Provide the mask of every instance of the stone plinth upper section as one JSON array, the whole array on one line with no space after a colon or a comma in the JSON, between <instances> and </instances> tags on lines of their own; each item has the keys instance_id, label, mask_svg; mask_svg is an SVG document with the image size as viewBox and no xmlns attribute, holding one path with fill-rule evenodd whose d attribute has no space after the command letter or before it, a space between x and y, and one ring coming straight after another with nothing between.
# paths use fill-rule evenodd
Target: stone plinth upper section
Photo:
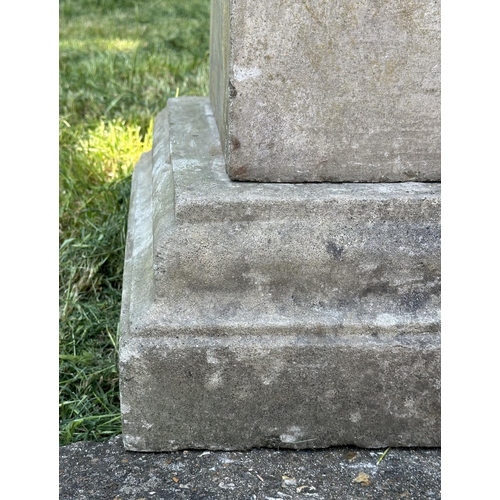
<instances>
[{"instance_id":1,"label":"stone plinth upper section","mask_svg":"<svg viewBox=\"0 0 500 500\"><path fill-rule=\"evenodd\" d=\"M225 156L227 171L231 179L268 182L388 182L440 180L440 0L212 0L210 94Z\"/></svg>"}]
</instances>

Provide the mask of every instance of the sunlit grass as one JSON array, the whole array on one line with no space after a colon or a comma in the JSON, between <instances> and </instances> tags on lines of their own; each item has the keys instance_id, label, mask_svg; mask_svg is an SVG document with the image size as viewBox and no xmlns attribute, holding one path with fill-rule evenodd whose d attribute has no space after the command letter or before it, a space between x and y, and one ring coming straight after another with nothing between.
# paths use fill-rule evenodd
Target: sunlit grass
<instances>
[{"instance_id":1,"label":"sunlit grass","mask_svg":"<svg viewBox=\"0 0 500 500\"><path fill-rule=\"evenodd\" d=\"M120 39L97 38L92 40L75 40L77 39L63 40L60 43L60 51L78 51L87 52L91 50L115 52L129 52L138 49L141 44L139 40Z\"/></svg>"},{"instance_id":2,"label":"sunlit grass","mask_svg":"<svg viewBox=\"0 0 500 500\"><path fill-rule=\"evenodd\" d=\"M142 140L141 135L141 129L139 125L129 125L122 119L118 118L108 122L100 122L96 128L89 131L87 137L79 141L76 149L85 156L89 162L95 163L101 169L107 180L120 178L131 173L131 166L137 162L142 153L152 148L152 131L153 119L149 123L147 134Z\"/></svg>"},{"instance_id":3,"label":"sunlit grass","mask_svg":"<svg viewBox=\"0 0 500 500\"><path fill-rule=\"evenodd\" d=\"M129 0L60 0L60 119L59 134L60 156L59 219L60 235L60 442L64 444L80 440L103 440L121 432L118 389L117 354L118 331L127 216L130 191L131 172L141 153L151 148L152 120L165 105L168 98L177 95L206 95L208 91L209 0L136 2Z\"/></svg>"}]
</instances>

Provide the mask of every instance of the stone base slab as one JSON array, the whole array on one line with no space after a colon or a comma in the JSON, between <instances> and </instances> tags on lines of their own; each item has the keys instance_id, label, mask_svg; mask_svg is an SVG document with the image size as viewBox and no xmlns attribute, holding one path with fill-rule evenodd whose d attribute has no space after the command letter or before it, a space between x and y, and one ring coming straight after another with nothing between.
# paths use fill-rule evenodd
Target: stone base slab
<instances>
[{"instance_id":1,"label":"stone base slab","mask_svg":"<svg viewBox=\"0 0 500 500\"><path fill-rule=\"evenodd\" d=\"M248 449L256 447L291 448L319 448L345 444L378 448L390 446L439 446L439 346L435 339L423 336L381 340L361 336L341 338L330 335L303 334L286 337L272 336L246 336L225 338L207 337L135 339L121 352L122 376L126 382L122 402L125 447L130 450L153 451L184 449Z\"/></svg>"},{"instance_id":2,"label":"stone base slab","mask_svg":"<svg viewBox=\"0 0 500 500\"><path fill-rule=\"evenodd\" d=\"M165 451L190 448L211 449L246 449L254 447L315 448L347 444L369 447L398 446L439 446L440 440L440 264L440 184L426 183L374 184L260 184L229 181L211 107L207 98L170 99L167 108L156 118L152 151L142 156L134 171L128 229L120 337L120 381L124 444L128 450Z\"/></svg>"}]
</instances>

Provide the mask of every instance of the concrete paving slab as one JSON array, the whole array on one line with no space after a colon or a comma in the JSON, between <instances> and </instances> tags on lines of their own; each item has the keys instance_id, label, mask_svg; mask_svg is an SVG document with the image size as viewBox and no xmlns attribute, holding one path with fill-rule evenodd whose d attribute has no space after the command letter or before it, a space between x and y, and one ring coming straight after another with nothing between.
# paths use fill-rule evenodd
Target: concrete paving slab
<instances>
[{"instance_id":1,"label":"concrete paving slab","mask_svg":"<svg viewBox=\"0 0 500 500\"><path fill-rule=\"evenodd\" d=\"M104 443L83 442L61 447L59 455L60 500L169 500L174 499L295 500L346 500L369 499L437 500L441 498L441 454L439 448L391 448L379 463L385 449L369 450L352 447L338 447L321 450L279 450L257 449L241 452L188 450L164 453L142 453L125 451L120 435Z\"/></svg>"}]
</instances>

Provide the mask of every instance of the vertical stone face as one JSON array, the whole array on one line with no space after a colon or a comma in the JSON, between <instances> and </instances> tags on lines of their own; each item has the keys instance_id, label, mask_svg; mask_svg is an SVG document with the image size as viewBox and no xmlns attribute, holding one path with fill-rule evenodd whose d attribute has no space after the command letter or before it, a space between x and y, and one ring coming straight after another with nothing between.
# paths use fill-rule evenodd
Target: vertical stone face
<instances>
[{"instance_id":1,"label":"vertical stone face","mask_svg":"<svg viewBox=\"0 0 500 500\"><path fill-rule=\"evenodd\" d=\"M440 2L435 0L212 0L210 96L220 134L228 173L231 179L270 182L373 182L440 181Z\"/></svg>"}]
</instances>

